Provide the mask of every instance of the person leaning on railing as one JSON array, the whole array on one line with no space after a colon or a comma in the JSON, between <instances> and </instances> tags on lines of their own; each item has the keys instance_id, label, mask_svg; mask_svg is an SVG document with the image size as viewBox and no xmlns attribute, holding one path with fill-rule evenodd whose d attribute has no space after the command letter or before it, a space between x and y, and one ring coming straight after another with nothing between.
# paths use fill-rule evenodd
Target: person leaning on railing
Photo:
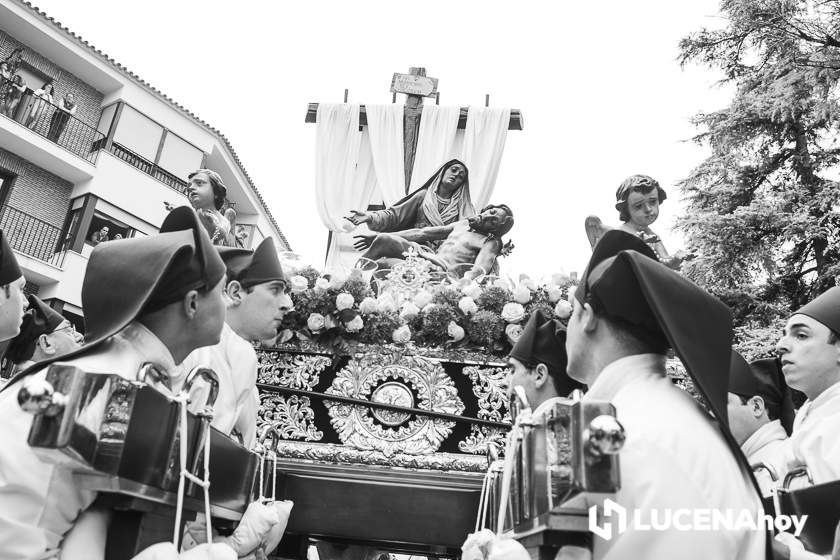
<instances>
[{"instance_id":1,"label":"person leaning on railing","mask_svg":"<svg viewBox=\"0 0 840 560\"><path fill-rule=\"evenodd\" d=\"M49 130L47 137L52 141L57 142L68 123L71 117L75 115L78 107L73 93L67 92L57 105L57 109L51 117Z\"/></svg>"}]
</instances>

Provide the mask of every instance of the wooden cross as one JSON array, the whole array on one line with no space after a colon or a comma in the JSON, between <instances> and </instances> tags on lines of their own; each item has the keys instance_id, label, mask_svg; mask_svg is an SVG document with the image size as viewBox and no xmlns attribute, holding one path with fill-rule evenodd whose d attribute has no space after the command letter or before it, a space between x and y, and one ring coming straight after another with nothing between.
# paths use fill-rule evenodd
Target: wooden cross
<instances>
[{"instance_id":1,"label":"wooden cross","mask_svg":"<svg viewBox=\"0 0 840 560\"><path fill-rule=\"evenodd\" d=\"M411 67L408 74L394 73L390 91L394 93L394 99L397 93L403 94L407 96L404 108L404 153L405 175L405 192L408 193L416 151L424 98L433 96L438 102L439 96L437 91L438 79L427 77L425 68L419 67ZM509 126L509 130L522 130L523 122L521 111L517 109L511 109ZM316 123L318 103L309 103L305 123ZM469 107L461 107L458 125L459 129L465 129ZM366 110L363 104L360 109L359 126L367 126Z\"/></svg>"},{"instance_id":2,"label":"wooden cross","mask_svg":"<svg viewBox=\"0 0 840 560\"><path fill-rule=\"evenodd\" d=\"M405 94L407 98L404 107L404 147L405 187L407 192L409 187L416 152L420 121L422 113L424 97L436 96L438 79L427 77L425 68L417 67L411 67L409 74L403 74L395 73L392 79L391 92Z\"/></svg>"}]
</instances>

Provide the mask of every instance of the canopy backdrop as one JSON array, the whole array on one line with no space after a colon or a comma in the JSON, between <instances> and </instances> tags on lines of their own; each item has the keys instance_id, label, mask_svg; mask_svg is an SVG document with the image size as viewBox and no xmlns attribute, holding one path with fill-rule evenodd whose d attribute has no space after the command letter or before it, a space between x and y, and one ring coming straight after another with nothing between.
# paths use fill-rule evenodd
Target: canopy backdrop
<instances>
[{"instance_id":1,"label":"canopy backdrop","mask_svg":"<svg viewBox=\"0 0 840 560\"><path fill-rule=\"evenodd\" d=\"M359 131L359 104L323 104L318 105L316 133L316 205L323 224L331 233L325 264L326 270L351 268L359 256L352 247L352 236L368 230L363 226L350 232L351 224L342 218L355 209L365 210L369 204L383 202L387 207L424 183L446 160L457 158L464 162L469 170L471 195L478 211L488 203L494 190L507 134L510 108L469 107L465 130L457 130L460 107L424 105L410 186L406 190L404 175L403 106L399 104L366 105L368 125Z\"/></svg>"}]
</instances>

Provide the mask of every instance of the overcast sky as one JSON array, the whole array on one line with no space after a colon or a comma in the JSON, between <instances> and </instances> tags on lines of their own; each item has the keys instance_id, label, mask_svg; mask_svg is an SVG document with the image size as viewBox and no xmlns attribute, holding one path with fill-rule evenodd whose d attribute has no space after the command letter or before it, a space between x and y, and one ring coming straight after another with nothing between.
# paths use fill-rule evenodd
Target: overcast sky
<instances>
[{"instance_id":1,"label":"overcast sky","mask_svg":"<svg viewBox=\"0 0 840 560\"><path fill-rule=\"evenodd\" d=\"M526 129L509 133L493 201L510 205L517 218L511 237L517 248L502 266L511 274L526 272L537 278L561 269L581 271L590 253L582 222L591 213L617 226L613 194L624 177L636 173L651 174L670 194L653 229L662 234L671 253L681 247L681 239L669 230L681 207L675 184L706 156L706 150L688 141L696 131L688 120L697 112L724 107L731 92L715 86L719 75L699 67L680 68L676 61L679 38L703 26L720 26L717 0L568 2L427 1L420 3L389 1L295 1L271 2L171 1L119 2L96 0L33 0L38 7L223 132L229 138L294 249L318 265L323 262L327 236L314 207L314 126L303 123L309 101L340 102L346 87L354 103L389 103L391 75L424 65L429 75L438 78L442 105L481 105L489 92L492 105L522 109Z\"/></svg>"}]
</instances>

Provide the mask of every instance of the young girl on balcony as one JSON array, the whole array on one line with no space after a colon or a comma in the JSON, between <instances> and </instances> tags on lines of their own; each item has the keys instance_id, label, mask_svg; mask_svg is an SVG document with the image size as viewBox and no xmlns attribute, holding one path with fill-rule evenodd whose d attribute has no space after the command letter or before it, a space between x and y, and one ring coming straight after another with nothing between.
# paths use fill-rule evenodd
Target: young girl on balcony
<instances>
[{"instance_id":1,"label":"young girl on balcony","mask_svg":"<svg viewBox=\"0 0 840 560\"><path fill-rule=\"evenodd\" d=\"M34 92L31 109L25 123L28 128L33 128L40 119L45 110L48 105L54 104L54 100L53 95L55 91L51 80Z\"/></svg>"}]
</instances>

